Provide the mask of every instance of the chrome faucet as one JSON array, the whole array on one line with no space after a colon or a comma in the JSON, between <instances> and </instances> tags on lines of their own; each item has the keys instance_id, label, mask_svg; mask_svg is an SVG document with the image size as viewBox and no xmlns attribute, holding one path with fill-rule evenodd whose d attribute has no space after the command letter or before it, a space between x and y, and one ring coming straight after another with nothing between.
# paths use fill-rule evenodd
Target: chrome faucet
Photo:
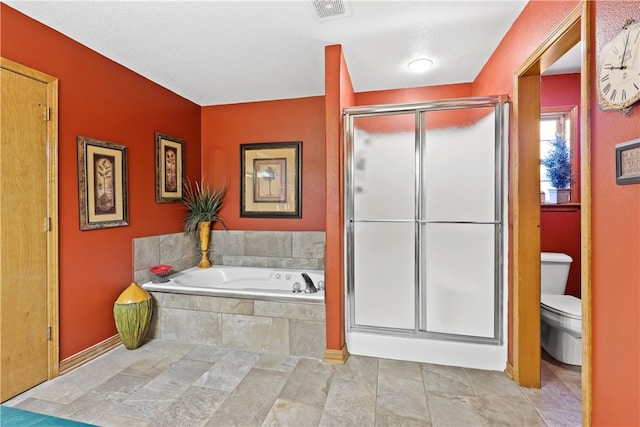
<instances>
[{"instance_id":1,"label":"chrome faucet","mask_svg":"<svg viewBox=\"0 0 640 427\"><path fill-rule=\"evenodd\" d=\"M306 284L305 293L317 293L318 291L312 280L309 276L308 274L303 272L301 274Z\"/></svg>"}]
</instances>

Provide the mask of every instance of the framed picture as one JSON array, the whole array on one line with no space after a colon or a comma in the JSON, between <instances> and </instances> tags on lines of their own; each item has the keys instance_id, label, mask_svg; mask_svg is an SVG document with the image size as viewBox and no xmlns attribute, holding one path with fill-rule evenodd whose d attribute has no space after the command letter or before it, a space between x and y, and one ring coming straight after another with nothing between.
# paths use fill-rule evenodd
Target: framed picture
<instances>
[{"instance_id":1,"label":"framed picture","mask_svg":"<svg viewBox=\"0 0 640 427\"><path fill-rule=\"evenodd\" d=\"M640 139L624 142L626 143L617 144L615 148L616 162L616 183L620 185L629 184L640 183Z\"/></svg>"},{"instance_id":2,"label":"framed picture","mask_svg":"<svg viewBox=\"0 0 640 427\"><path fill-rule=\"evenodd\" d=\"M156 183L156 203L162 203L177 202L181 200L183 196L182 191L183 174L184 168L184 145L181 139L157 132L155 133Z\"/></svg>"},{"instance_id":3,"label":"framed picture","mask_svg":"<svg viewBox=\"0 0 640 427\"><path fill-rule=\"evenodd\" d=\"M78 136L79 201L80 205L80 230L88 230L122 226L128 225L127 174L127 149L125 145L95 139L82 136Z\"/></svg>"},{"instance_id":4,"label":"framed picture","mask_svg":"<svg viewBox=\"0 0 640 427\"><path fill-rule=\"evenodd\" d=\"M240 217L253 217L274 218L278 217L301 218L301 176L302 142L295 142L260 143L252 144L241 144L240 148L241 166L241 180Z\"/></svg>"}]
</instances>

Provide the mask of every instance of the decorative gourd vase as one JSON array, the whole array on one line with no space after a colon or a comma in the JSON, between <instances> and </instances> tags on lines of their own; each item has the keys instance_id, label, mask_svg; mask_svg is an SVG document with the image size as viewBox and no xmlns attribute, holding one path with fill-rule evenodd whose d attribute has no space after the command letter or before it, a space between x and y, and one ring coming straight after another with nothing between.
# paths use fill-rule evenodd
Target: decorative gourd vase
<instances>
[{"instance_id":1,"label":"decorative gourd vase","mask_svg":"<svg viewBox=\"0 0 640 427\"><path fill-rule=\"evenodd\" d=\"M211 222L199 222L199 230L200 248L202 255L200 262L197 266L200 268L208 268L212 265L208 258L208 250L209 246L210 230Z\"/></svg>"},{"instance_id":2,"label":"decorative gourd vase","mask_svg":"<svg viewBox=\"0 0 640 427\"><path fill-rule=\"evenodd\" d=\"M136 283L132 282L130 286L121 293L114 305L114 317L117 330L122 341L125 347L130 350L138 348L142 343L149 329L153 308L153 302L150 294Z\"/></svg>"}]
</instances>

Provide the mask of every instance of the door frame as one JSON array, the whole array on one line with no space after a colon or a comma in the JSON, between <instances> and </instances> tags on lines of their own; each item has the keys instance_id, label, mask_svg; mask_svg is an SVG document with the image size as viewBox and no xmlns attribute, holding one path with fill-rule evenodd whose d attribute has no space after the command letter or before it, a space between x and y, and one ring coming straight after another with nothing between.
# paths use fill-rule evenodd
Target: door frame
<instances>
[{"instance_id":1,"label":"door frame","mask_svg":"<svg viewBox=\"0 0 640 427\"><path fill-rule=\"evenodd\" d=\"M40 82L46 84L47 104L48 109L47 118L47 214L49 218L49 231L47 235L47 319L50 329L47 347L48 369L48 380L59 376L59 262L58 189L58 79L46 74L0 56L0 67Z\"/></svg>"},{"instance_id":2,"label":"door frame","mask_svg":"<svg viewBox=\"0 0 640 427\"><path fill-rule=\"evenodd\" d=\"M513 223L512 265L513 295L513 365L508 368L519 385L540 388L540 200L539 196L540 168L539 122L540 114L540 75L579 41L582 41L580 148L581 156L581 276L582 322L582 425L591 425L591 222L590 118L590 66L591 50L589 5L587 0L582 0L572 11L516 71L514 89L514 123L511 165L511 192Z\"/></svg>"}]
</instances>

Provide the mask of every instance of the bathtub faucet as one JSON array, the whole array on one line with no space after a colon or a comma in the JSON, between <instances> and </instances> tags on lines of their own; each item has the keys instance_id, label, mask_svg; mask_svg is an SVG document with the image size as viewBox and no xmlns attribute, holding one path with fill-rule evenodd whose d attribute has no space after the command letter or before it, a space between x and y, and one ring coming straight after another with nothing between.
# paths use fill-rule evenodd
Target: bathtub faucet
<instances>
[{"instance_id":1,"label":"bathtub faucet","mask_svg":"<svg viewBox=\"0 0 640 427\"><path fill-rule=\"evenodd\" d=\"M318 291L312 280L309 276L308 274L303 272L301 274L306 284L305 293L317 293Z\"/></svg>"}]
</instances>

